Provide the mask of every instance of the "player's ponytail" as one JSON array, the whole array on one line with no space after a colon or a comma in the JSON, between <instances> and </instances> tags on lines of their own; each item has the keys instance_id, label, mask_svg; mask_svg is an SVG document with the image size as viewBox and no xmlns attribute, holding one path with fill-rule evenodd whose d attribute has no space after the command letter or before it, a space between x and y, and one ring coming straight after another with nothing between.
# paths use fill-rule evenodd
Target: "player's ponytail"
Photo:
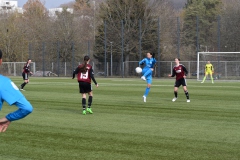
<instances>
[{"instance_id":1,"label":"player's ponytail","mask_svg":"<svg viewBox=\"0 0 240 160\"><path fill-rule=\"evenodd\" d=\"M30 63L28 62L32 59L28 59L25 65L26 66Z\"/></svg>"},{"instance_id":2,"label":"player's ponytail","mask_svg":"<svg viewBox=\"0 0 240 160\"><path fill-rule=\"evenodd\" d=\"M23 68L24 70L26 68L29 63L29 60L31 59L28 59L25 64Z\"/></svg>"},{"instance_id":3,"label":"player's ponytail","mask_svg":"<svg viewBox=\"0 0 240 160\"><path fill-rule=\"evenodd\" d=\"M150 53L152 56L152 58L155 58L155 53L154 52L150 52Z\"/></svg>"},{"instance_id":4,"label":"player's ponytail","mask_svg":"<svg viewBox=\"0 0 240 160\"><path fill-rule=\"evenodd\" d=\"M90 56L84 56L84 64L79 68L80 70L80 72L85 73L87 72L87 65L90 58L88 57Z\"/></svg>"},{"instance_id":5,"label":"player's ponytail","mask_svg":"<svg viewBox=\"0 0 240 160\"><path fill-rule=\"evenodd\" d=\"M0 59L2 59L2 50L0 48Z\"/></svg>"}]
</instances>

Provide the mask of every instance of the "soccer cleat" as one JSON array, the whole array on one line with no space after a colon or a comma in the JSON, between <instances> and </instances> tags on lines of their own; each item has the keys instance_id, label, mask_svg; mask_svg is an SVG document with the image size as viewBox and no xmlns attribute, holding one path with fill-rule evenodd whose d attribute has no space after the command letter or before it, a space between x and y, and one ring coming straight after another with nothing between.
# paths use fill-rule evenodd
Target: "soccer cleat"
<instances>
[{"instance_id":1,"label":"soccer cleat","mask_svg":"<svg viewBox=\"0 0 240 160\"><path fill-rule=\"evenodd\" d=\"M145 81L146 81L146 78L143 76L140 78Z\"/></svg>"},{"instance_id":2,"label":"soccer cleat","mask_svg":"<svg viewBox=\"0 0 240 160\"><path fill-rule=\"evenodd\" d=\"M86 115L86 110L83 110L82 114L85 115Z\"/></svg>"},{"instance_id":3,"label":"soccer cleat","mask_svg":"<svg viewBox=\"0 0 240 160\"><path fill-rule=\"evenodd\" d=\"M205 82L200 82L203 83Z\"/></svg>"},{"instance_id":4,"label":"soccer cleat","mask_svg":"<svg viewBox=\"0 0 240 160\"><path fill-rule=\"evenodd\" d=\"M177 99L175 96L172 100L172 102L175 102Z\"/></svg>"},{"instance_id":5,"label":"soccer cleat","mask_svg":"<svg viewBox=\"0 0 240 160\"><path fill-rule=\"evenodd\" d=\"M87 108L87 112L91 114L93 114L92 110L90 109L92 108Z\"/></svg>"},{"instance_id":6,"label":"soccer cleat","mask_svg":"<svg viewBox=\"0 0 240 160\"><path fill-rule=\"evenodd\" d=\"M20 89L22 91L26 91L24 89Z\"/></svg>"},{"instance_id":7,"label":"soccer cleat","mask_svg":"<svg viewBox=\"0 0 240 160\"><path fill-rule=\"evenodd\" d=\"M211 83L214 84L214 82Z\"/></svg>"},{"instance_id":8,"label":"soccer cleat","mask_svg":"<svg viewBox=\"0 0 240 160\"><path fill-rule=\"evenodd\" d=\"M146 96L143 96L143 101L146 102Z\"/></svg>"},{"instance_id":9,"label":"soccer cleat","mask_svg":"<svg viewBox=\"0 0 240 160\"><path fill-rule=\"evenodd\" d=\"M187 102L190 102L190 99L187 99Z\"/></svg>"}]
</instances>

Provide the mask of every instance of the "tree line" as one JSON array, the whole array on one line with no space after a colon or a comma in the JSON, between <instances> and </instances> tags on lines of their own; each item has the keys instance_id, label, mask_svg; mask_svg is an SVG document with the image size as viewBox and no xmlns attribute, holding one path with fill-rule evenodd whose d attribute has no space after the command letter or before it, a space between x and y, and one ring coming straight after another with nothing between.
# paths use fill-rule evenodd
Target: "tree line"
<instances>
[{"instance_id":1,"label":"tree line","mask_svg":"<svg viewBox=\"0 0 240 160\"><path fill-rule=\"evenodd\" d=\"M122 55L125 61L137 61L144 57L146 52L151 51L159 54L160 60L171 60L178 55L181 59L190 60L196 60L196 51L238 51L240 48L239 34L240 16L240 0L188 0L182 9L174 9L172 1L165 0L100 0L96 1L86 0L76 0L70 3L62 5L64 12L56 12L56 17L50 17L48 11L40 0L28 0L23 7L25 13L21 14L16 12L8 12L0 14L1 21L0 26L0 46L5 56L5 61L13 62L18 61L24 61L30 56L39 62L42 58L42 51L45 50L45 59L52 60L59 58L62 62L71 61L74 52L74 58L81 60L82 56L88 53L101 64L106 57L109 62L110 56L110 47L113 55L113 61L120 63ZM73 14L68 12L66 8L74 8Z\"/></svg>"}]
</instances>

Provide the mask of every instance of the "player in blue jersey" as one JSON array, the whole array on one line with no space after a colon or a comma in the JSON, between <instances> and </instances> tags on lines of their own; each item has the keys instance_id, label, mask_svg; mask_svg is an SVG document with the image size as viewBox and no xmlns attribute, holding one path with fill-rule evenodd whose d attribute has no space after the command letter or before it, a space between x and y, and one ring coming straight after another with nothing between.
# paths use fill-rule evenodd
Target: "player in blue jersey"
<instances>
[{"instance_id":1,"label":"player in blue jersey","mask_svg":"<svg viewBox=\"0 0 240 160\"><path fill-rule=\"evenodd\" d=\"M6 116L0 119L0 132L5 132L12 121L18 120L23 118L32 112L33 108L31 104L27 101L23 94L19 91L18 87L8 78L4 76L0 75L0 111L5 100L9 105L16 105L17 108L18 106L18 110L15 111L6 115ZM2 52L0 49L0 65L2 62Z\"/></svg>"},{"instance_id":2,"label":"player in blue jersey","mask_svg":"<svg viewBox=\"0 0 240 160\"><path fill-rule=\"evenodd\" d=\"M148 52L150 53L147 53L147 57L143 59L143 60L139 62L139 65L145 65L145 66L142 71L142 75L141 79L145 81L147 81L147 86L144 94L143 97L144 102L146 102L146 97L147 97L150 90L151 85L152 81L152 73L154 69L154 67L156 63L156 59L154 57L155 55L156 54Z\"/></svg>"}]
</instances>

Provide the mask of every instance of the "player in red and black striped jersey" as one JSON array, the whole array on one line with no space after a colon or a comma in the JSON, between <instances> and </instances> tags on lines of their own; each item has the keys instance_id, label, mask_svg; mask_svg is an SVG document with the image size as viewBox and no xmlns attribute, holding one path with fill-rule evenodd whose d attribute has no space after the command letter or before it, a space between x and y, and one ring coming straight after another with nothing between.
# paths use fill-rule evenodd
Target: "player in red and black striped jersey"
<instances>
[{"instance_id":1,"label":"player in red and black striped jersey","mask_svg":"<svg viewBox=\"0 0 240 160\"><path fill-rule=\"evenodd\" d=\"M180 65L180 60L179 58L175 58L175 64L177 64L173 67L172 74L169 74L169 77L173 77L176 76L176 79L174 87L174 93L175 97L172 100L173 102L177 100L178 94L178 90L179 86L181 86L182 84L187 100L187 102L190 102L189 95L187 88L186 77L188 73L188 72L185 66L181 64Z\"/></svg>"},{"instance_id":2,"label":"player in red and black striped jersey","mask_svg":"<svg viewBox=\"0 0 240 160\"><path fill-rule=\"evenodd\" d=\"M28 59L28 60L24 66L23 69L22 75L24 82L25 83L21 84L20 90L25 91L23 89L28 82L29 84L29 74L32 74L31 70L30 72L30 67L31 59Z\"/></svg>"},{"instance_id":3,"label":"player in red and black striped jersey","mask_svg":"<svg viewBox=\"0 0 240 160\"><path fill-rule=\"evenodd\" d=\"M89 56L85 56L84 59L84 63L80 65L74 70L72 79L74 79L76 74L77 74L77 81L78 79L80 93L82 94L82 98L83 114L84 116L86 113L86 94L87 92L89 96L88 99L88 104L87 113L88 111L91 115L93 113L91 109L92 99L93 101L93 96L91 84L91 80L93 80L93 81L98 88L98 85L94 77L94 73L91 65L89 64L90 60Z\"/></svg>"}]
</instances>

